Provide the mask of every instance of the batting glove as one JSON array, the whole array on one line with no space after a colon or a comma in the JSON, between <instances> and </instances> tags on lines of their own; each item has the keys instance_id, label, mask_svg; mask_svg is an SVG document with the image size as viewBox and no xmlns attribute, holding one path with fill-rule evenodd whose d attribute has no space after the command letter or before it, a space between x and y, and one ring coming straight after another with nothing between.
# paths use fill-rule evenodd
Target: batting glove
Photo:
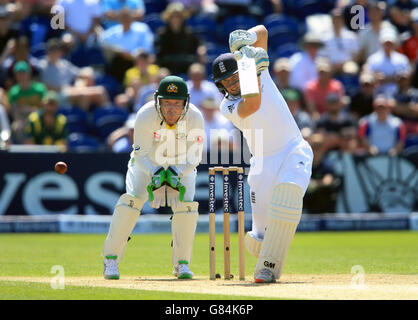
<instances>
[{"instance_id":1,"label":"batting glove","mask_svg":"<svg viewBox=\"0 0 418 320\"><path fill-rule=\"evenodd\" d=\"M249 58L254 58L255 60L256 65L257 75L260 75L262 71L263 71L269 67L269 57L267 53L264 49L260 47L245 46L239 50L234 52L234 58L237 60L241 59L244 55L248 57Z\"/></svg>"},{"instance_id":2,"label":"batting glove","mask_svg":"<svg viewBox=\"0 0 418 320\"><path fill-rule=\"evenodd\" d=\"M255 32L250 32L243 30L236 30L232 32L231 32L229 36L229 45L231 53L233 53L241 48L246 45L250 45L254 44L257 40L257 36Z\"/></svg>"}]
</instances>

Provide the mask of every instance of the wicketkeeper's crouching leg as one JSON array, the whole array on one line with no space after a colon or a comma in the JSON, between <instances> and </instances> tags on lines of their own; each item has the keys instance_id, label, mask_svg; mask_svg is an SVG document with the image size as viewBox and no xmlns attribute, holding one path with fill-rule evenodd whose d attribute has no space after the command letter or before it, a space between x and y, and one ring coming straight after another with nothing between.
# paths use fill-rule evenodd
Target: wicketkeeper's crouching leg
<instances>
[{"instance_id":1,"label":"wicketkeeper's crouching leg","mask_svg":"<svg viewBox=\"0 0 418 320\"><path fill-rule=\"evenodd\" d=\"M119 199L115 207L111 220L111 222L108 234L104 244L103 253L105 267L104 276L107 279L119 279L118 264L122 258L125 250L128 239L135 226L140 214L140 212L146 200L141 200L126 193L119 198Z\"/></svg>"},{"instance_id":2,"label":"wicketkeeper's crouching leg","mask_svg":"<svg viewBox=\"0 0 418 320\"><path fill-rule=\"evenodd\" d=\"M267 228L262 242L260 251L254 274L255 282L275 282L275 280L280 278L287 253L302 215L303 195L303 191L301 187L293 183L281 183L274 189L268 213L269 214Z\"/></svg>"},{"instance_id":3,"label":"wicketkeeper's crouching leg","mask_svg":"<svg viewBox=\"0 0 418 320\"><path fill-rule=\"evenodd\" d=\"M172 225L172 236L173 242L172 257L172 261L174 268L174 275L181 279L191 279L193 275L188 266L191 262L192 258L192 253L198 216L198 202L180 202L178 206L172 208L173 212Z\"/></svg>"}]
</instances>

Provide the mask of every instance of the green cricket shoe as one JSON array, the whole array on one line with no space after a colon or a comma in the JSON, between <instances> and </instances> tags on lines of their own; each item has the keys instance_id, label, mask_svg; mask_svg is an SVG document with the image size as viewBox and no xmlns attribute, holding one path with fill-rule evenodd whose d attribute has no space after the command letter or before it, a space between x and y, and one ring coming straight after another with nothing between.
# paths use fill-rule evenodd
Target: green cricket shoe
<instances>
[{"instance_id":1,"label":"green cricket shoe","mask_svg":"<svg viewBox=\"0 0 418 320\"><path fill-rule=\"evenodd\" d=\"M189 268L188 265L188 261L182 260L178 261L179 265L175 267L174 274L178 279L192 279L194 274L193 273Z\"/></svg>"},{"instance_id":2,"label":"green cricket shoe","mask_svg":"<svg viewBox=\"0 0 418 320\"><path fill-rule=\"evenodd\" d=\"M119 280L120 276L118 268L117 256L114 256L110 255L105 257L104 262L104 278L108 280Z\"/></svg>"}]
</instances>

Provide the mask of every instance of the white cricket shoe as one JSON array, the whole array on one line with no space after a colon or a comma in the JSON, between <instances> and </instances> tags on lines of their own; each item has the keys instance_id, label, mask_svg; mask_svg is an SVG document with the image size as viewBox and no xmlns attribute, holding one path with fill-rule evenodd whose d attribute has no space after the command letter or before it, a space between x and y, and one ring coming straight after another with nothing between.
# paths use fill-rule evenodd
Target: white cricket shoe
<instances>
[{"instance_id":1,"label":"white cricket shoe","mask_svg":"<svg viewBox=\"0 0 418 320\"><path fill-rule=\"evenodd\" d=\"M260 271L255 277L255 283L275 283L276 281L275 277L272 271L266 268L264 268L260 270Z\"/></svg>"},{"instance_id":2,"label":"white cricket shoe","mask_svg":"<svg viewBox=\"0 0 418 320\"><path fill-rule=\"evenodd\" d=\"M104 278L106 279L117 280L121 277L120 276L118 268L117 256L110 256L110 255L105 257L104 262Z\"/></svg>"},{"instance_id":3,"label":"white cricket shoe","mask_svg":"<svg viewBox=\"0 0 418 320\"><path fill-rule=\"evenodd\" d=\"M194 274L193 273L189 268L188 265L188 261L182 260L180 260L178 266L175 266L174 269L173 274L179 279L192 279Z\"/></svg>"}]
</instances>

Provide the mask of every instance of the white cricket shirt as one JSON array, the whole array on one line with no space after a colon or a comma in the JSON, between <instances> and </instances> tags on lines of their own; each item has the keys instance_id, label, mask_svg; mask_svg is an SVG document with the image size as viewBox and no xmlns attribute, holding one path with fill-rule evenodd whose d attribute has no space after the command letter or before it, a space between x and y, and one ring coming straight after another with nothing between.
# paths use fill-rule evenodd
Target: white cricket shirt
<instances>
[{"instance_id":1,"label":"white cricket shirt","mask_svg":"<svg viewBox=\"0 0 418 320\"><path fill-rule=\"evenodd\" d=\"M150 175L155 168L161 166L165 168L171 165L179 168L182 172L181 176L184 176L191 172L200 162L202 158L203 145L205 137L204 126L204 120L200 111L191 103L187 112L183 119L177 123L177 125L170 128L160 118L155 108L154 101L150 101L143 106L137 113L134 130L134 139L133 150L131 153L131 161L135 161L141 170Z\"/></svg>"},{"instance_id":2,"label":"white cricket shirt","mask_svg":"<svg viewBox=\"0 0 418 320\"><path fill-rule=\"evenodd\" d=\"M239 129L243 132L243 135L247 142L249 149L253 156L258 157L266 156L274 154L278 152L291 142L301 138L301 133L284 99L269 74L268 70L264 70L260 75L261 85L261 104L259 109L253 114L245 118L241 118L238 114L238 105L242 98L232 101L224 97L220 107L222 114L234 124Z\"/></svg>"}]
</instances>

